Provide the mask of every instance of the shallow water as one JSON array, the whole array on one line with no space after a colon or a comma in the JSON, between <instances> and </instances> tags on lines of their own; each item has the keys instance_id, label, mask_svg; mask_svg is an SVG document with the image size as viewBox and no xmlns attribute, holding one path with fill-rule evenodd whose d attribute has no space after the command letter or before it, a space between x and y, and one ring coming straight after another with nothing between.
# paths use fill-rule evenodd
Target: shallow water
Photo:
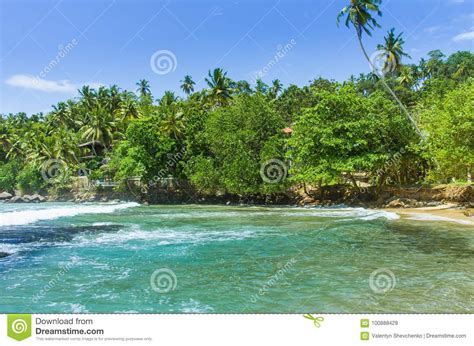
<instances>
[{"instance_id":1,"label":"shallow water","mask_svg":"<svg viewBox=\"0 0 474 346\"><path fill-rule=\"evenodd\" d=\"M68 313L73 312L249 312L281 313L326 312L474 312L474 226L441 221L400 220L395 213L354 208L279 208L210 206L140 206L134 203L118 204L88 204L49 203L33 205L0 204L0 251L11 255L0 259L0 312Z\"/></svg>"}]
</instances>

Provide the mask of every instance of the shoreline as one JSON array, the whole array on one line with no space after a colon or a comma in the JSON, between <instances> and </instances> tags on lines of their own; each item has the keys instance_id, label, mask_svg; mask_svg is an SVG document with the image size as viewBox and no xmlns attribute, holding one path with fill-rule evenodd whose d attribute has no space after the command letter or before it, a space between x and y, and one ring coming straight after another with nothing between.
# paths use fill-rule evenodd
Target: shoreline
<instances>
[{"instance_id":1,"label":"shoreline","mask_svg":"<svg viewBox=\"0 0 474 346\"><path fill-rule=\"evenodd\" d=\"M71 203L81 205L81 204L96 203L110 205L131 202L135 202L142 206L169 205L181 206L190 205L198 205L202 206L211 205L215 205L233 207L237 206L244 207L272 207L306 208L310 207L317 208L362 208L368 210L372 210L390 212L399 216L401 220L407 220L439 222L452 222L465 225L474 225L474 209L458 203L447 203L434 206L406 207L401 207L397 208L372 205L361 205L339 204L324 205L320 204L316 205L312 204L286 204L234 203L205 203L198 201L191 203L154 203L140 202L128 200L115 199L113 200L76 201L56 200L48 200L48 202ZM20 203L22 204L32 204L31 203Z\"/></svg>"},{"instance_id":2,"label":"shoreline","mask_svg":"<svg viewBox=\"0 0 474 346\"><path fill-rule=\"evenodd\" d=\"M400 216L401 219L407 219L421 221L430 221L453 222L466 225L474 225L474 217L466 215L466 212L474 213L471 209L463 208L456 204L445 204L435 207L406 208L383 208L379 210L393 212Z\"/></svg>"}]
</instances>

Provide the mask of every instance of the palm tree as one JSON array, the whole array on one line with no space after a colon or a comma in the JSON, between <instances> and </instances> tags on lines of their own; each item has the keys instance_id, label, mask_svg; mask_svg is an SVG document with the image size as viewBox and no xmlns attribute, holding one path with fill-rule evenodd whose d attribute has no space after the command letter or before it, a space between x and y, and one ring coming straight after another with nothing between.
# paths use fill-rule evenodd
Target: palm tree
<instances>
[{"instance_id":1,"label":"palm tree","mask_svg":"<svg viewBox=\"0 0 474 346\"><path fill-rule=\"evenodd\" d=\"M72 123L72 117L71 110L65 102L60 102L56 105L52 106L53 110L49 114L46 119L47 126L53 129L58 127L65 126Z\"/></svg>"},{"instance_id":2,"label":"palm tree","mask_svg":"<svg viewBox=\"0 0 474 346\"><path fill-rule=\"evenodd\" d=\"M117 126L112 114L102 107L98 106L95 111L89 114L87 121L83 125L80 130L82 133L82 139L92 141L97 141L101 143L105 148L109 148L115 136L120 135L120 134L117 130Z\"/></svg>"},{"instance_id":3,"label":"palm tree","mask_svg":"<svg viewBox=\"0 0 474 346\"><path fill-rule=\"evenodd\" d=\"M137 105L136 98L135 94L128 92L123 92L122 97L119 108L116 111L120 118L120 121L124 124L128 123L130 120L139 118L141 114Z\"/></svg>"},{"instance_id":4,"label":"palm tree","mask_svg":"<svg viewBox=\"0 0 474 346\"><path fill-rule=\"evenodd\" d=\"M186 75L182 81L181 82L181 88L186 94L187 95L191 94L194 90L194 87L195 83L190 75Z\"/></svg>"},{"instance_id":5,"label":"palm tree","mask_svg":"<svg viewBox=\"0 0 474 346\"><path fill-rule=\"evenodd\" d=\"M280 92L281 92L282 88L282 84L280 80L278 79L272 81L272 85L270 88L270 92L269 92L272 99L278 98L277 97Z\"/></svg>"},{"instance_id":6,"label":"palm tree","mask_svg":"<svg viewBox=\"0 0 474 346\"><path fill-rule=\"evenodd\" d=\"M401 69L400 73L397 79L398 83L403 86L407 88L411 88L415 83L415 79L414 72L413 68L409 66L402 66Z\"/></svg>"},{"instance_id":7,"label":"palm tree","mask_svg":"<svg viewBox=\"0 0 474 346\"><path fill-rule=\"evenodd\" d=\"M381 0L350 0L350 4L341 10L337 17L337 24L339 27L340 19L347 14L345 24L348 28L352 24L356 30L362 50L365 52L362 42L362 36L363 32L370 36L372 35L371 31L380 26L372 16L370 12L376 12L380 17L382 14L379 7Z\"/></svg>"},{"instance_id":8,"label":"palm tree","mask_svg":"<svg viewBox=\"0 0 474 346\"><path fill-rule=\"evenodd\" d=\"M217 68L212 71L214 72L209 71L208 76L205 80L208 85L210 89L210 95L217 103L219 105L225 104L230 97L231 99L229 83L229 79L227 76L227 72L224 72L221 68Z\"/></svg>"},{"instance_id":9,"label":"palm tree","mask_svg":"<svg viewBox=\"0 0 474 346\"><path fill-rule=\"evenodd\" d=\"M138 86L137 91L140 95L142 98L146 96L151 94L151 91L150 86L148 81L144 79L142 79L138 82L137 81L136 86Z\"/></svg>"},{"instance_id":10,"label":"palm tree","mask_svg":"<svg viewBox=\"0 0 474 346\"><path fill-rule=\"evenodd\" d=\"M397 37L395 34L395 30L393 27L387 34L384 38L384 44L378 44L376 48L380 51L379 58L382 58L384 62L383 70L383 74L396 73L400 72L402 64L401 61L403 57L412 58L403 50L403 46L405 42L402 37L402 32Z\"/></svg>"},{"instance_id":11,"label":"palm tree","mask_svg":"<svg viewBox=\"0 0 474 346\"><path fill-rule=\"evenodd\" d=\"M381 17L382 13L379 6L381 4L381 0L350 0L350 4L341 10L337 17L337 25L339 25L340 20L343 16L347 15L345 23L348 28L351 24L354 26L362 52L369 63L373 71L376 71L376 67L368 55L362 41L362 35L364 32L371 37L371 31L380 26L370 13L374 12ZM408 118L414 128L423 141L426 142L425 136L421 132L413 118L407 109L387 83L383 77L381 81L384 86L391 95Z\"/></svg>"},{"instance_id":12,"label":"palm tree","mask_svg":"<svg viewBox=\"0 0 474 346\"><path fill-rule=\"evenodd\" d=\"M116 111L120 108L121 98L120 88L116 85L112 85L108 90L108 96L106 100L106 103L107 107L112 113Z\"/></svg>"},{"instance_id":13,"label":"palm tree","mask_svg":"<svg viewBox=\"0 0 474 346\"><path fill-rule=\"evenodd\" d=\"M177 98L174 93L175 92L169 91L165 91L164 95L163 96L160 101L160 105L165 106L169 106L176 102Z\"/></svg>"},{"instance_id":14,"label":"palm tree","mask_svg":"<svg viewBox=\"0 0 474 346\"><path fill-rule=\"evenodd\" d=\"M256 92L261 94L266 95L268 91L269 87L269 86L260 79L257 79L255 88Z\"/></svg>"},{"instance_id":15,"label":"palm tree","mask_svg":"<svg viewBox=\"0 0 474 346\"><path fill-rule=\"evenodd\" d=\"M163 130L166 134L171 135L176 139L180 138L185 128L183 112L179 111L178 112L170 111L165 116L162 122L162 126Z\"/></svg>"},{"instance_id":16,"label":"palm tree","mask_svg":"<svg viewBox=\"0 0 474 346\"><path fill-rule=\"evenodd\" d=\"M84 107L88 110L92 109L93 108L96 101L96 95L97 97L95 90L91 88L87 85L85 85L79 90L79 94L81 98L81 102Z\"/></svg>"}]
</instances>

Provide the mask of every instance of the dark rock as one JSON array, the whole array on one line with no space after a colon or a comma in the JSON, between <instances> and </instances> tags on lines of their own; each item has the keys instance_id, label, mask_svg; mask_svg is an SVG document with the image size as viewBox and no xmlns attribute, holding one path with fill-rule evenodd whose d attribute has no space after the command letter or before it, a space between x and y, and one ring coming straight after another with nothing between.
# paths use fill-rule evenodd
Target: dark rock
<instances>
[{"instance_id":1,"label":"dark rock","mask_svg":"<svg viewBox=\"0 0 474 346\"><path fill-rule=\"evenodd\" d=\"M406 198L402 198L392 197L392 198L388 200L388 202L385 207L392 208L412 208L421 207L425 206L426 202L420 202L412 199Z\"/></svg>"},{"instance_id":2,"label":"dark rock","mask_svg":"<svg viewBox=\"0 0 474 346\"><path fill-rule=\"evenodd\" d=\"M2 200L9 199L13 197L13 195L7 192L4 192L0 193L0 200Z\"/></svg>"},{"instance_id":3,"label":"dark rock","mask_svg":"<svg viewBox=\"0 0 474 346\"><path fill-rule=\"evenodd\" d=\"M41 202L45 202L46 200L47 199L43 196L38 194L35 194L31 195L26 195L22 198L28 202L34 202L36 203Z\"/></svg>"},{"instance_id":4,"label":"dark rock","mask_svg":"<svg viewBox=\"0 0 474 346\"><path fill-rule=\"evenodd\" d=\"M427 202L426 205L428 207L435 207L440 205L443 203L436 201L430 201L432 202Z\"/></svg>"},{"instance_id":5,"label":"dark rock","mask_svg":"<svg viewBox=\"0 0 474 346\"><path fill-rule=\"evenodd\" d=\"M26 200L22 198L24 197L19 196L15 196L10 199L6 201L9 203L24 203L29 201Z\"/></svg>"},{"instance_id":6,"label":"dark rock","mask_svg":"<svg viewBox=\"0 0 474 346\"><path fill-rule=\"evenodd\" d=\"M12 255L10 253L2 252L0 252L0 258L2 258Z\"/></svg>"}]
</instances>

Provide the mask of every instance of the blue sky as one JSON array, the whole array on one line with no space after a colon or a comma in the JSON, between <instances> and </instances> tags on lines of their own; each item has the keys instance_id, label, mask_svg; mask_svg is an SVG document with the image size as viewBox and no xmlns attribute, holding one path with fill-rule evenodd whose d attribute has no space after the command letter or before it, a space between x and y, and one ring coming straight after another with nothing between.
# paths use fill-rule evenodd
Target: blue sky
<instances>
[{"instance_id":1,"label":"blue sky","mask_svg":"<svg viewBox=\"0 0 474 346\"><path fill-rule=\"evenodd\" d=\"M225 68L232 79L253 79L260 72L266 82L279 78L285 86L292 84L302 85L319 76L342 81L351 75L370 71L359 49L353 31L335 25L335 16L349 0L245 0L189 0L185 1L117 0L0 0L0 25L1 29L0 64L0 113L19 112L31 113L50 110L53 103L77 96L76 89L85 83L95 86L116 84L124 89L136 90L135 82L143 78L149 80L154 96L160 96L166 90L179 91L180 80L187 74L192 75L199 89L205 86L204 79L208 70L217 67ZM378 21L383 25L372 38L365 38L368 52L373 52L385 33L392 27L404 32L406 49L416 62L430 50L440 49L447 54L460 50L474 50L474 0L385 0L382 7L384 15Z\"/></svg>"}]
</instances>

